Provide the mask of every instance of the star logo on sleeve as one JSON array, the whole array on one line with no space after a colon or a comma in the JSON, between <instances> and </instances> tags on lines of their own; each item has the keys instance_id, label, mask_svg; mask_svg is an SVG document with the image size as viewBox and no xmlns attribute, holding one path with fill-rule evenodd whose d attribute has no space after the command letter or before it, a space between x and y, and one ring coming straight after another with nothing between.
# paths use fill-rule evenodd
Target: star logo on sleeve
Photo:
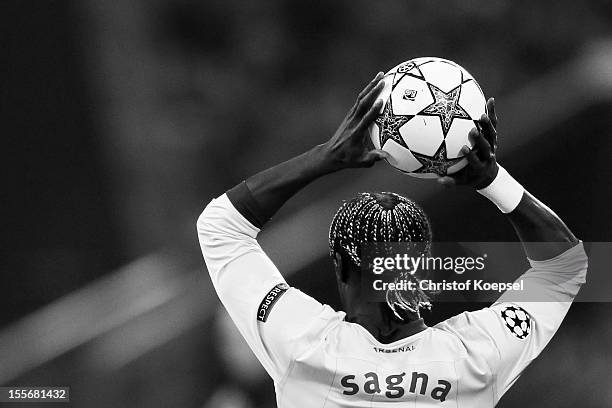
<instances>
[{"instance_id":1,"label":"star logo on sleeve","mask_svg":"<svg viewBox=\"0 0 612 408\"><path fill-rule=\"evenodd\" d=\"M454 118L470 119L470 117L466 111L459 105L459 100L461 92L461 84L447 93L444 92L434 85L427 83L427 84L434 99L433 103L423 109L419 114L433 116L438 116L440 120L444 137L446 137Z\"/></svg>"},{"instance_id":2,"label":"star logo on sleeve","mask_svg":"<svg viewBox=\"0 0 612 408\"><path fill-rule=\"evenodd\" d=\"M447 174L448 168L456 164L464 158L460 157L453 159L448 159L445 142L443 141L437 151L433 156L429 156L415 152L411 152L417 160L421 163L421 167L413 172L416 173L434 173L440 176L446 176Z\"/></svg>"},{"instance_id":3,"label":"star logo on sleeve","mask_svg":"<svg viewBox=\"0 0 612 408\"><path fill-rule=\"evenodd\" d=\"M387 140L392 139L401 146L408 149L408 147L399 132L399 129L414 116L412 115L396 115L393 113L391 97L390 96L382 113L377 118L375 122L379 129L379 137L380 147L382 148L387 141Z\"/></svg>"},{"instance_id":4,"label":"star logo on sleeve","mask_svg":"<svg viewBox=\"0 0 612 408\"><path fill-rule=\"evenodd\" d=\"M531 332L531 317L523 308L516 306L506 306L501 312L501 317L504 322L507 329L516 337L521 340L525 339Z\"/></svg>"}]
</instances>

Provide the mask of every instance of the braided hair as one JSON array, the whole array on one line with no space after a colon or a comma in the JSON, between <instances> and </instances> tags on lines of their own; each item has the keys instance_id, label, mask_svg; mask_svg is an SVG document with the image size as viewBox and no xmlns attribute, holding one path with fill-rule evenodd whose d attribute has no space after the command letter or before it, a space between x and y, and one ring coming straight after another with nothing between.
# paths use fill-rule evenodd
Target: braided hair
<instances>
[{"instance_id":1,"label":"braided hair","mask_svg":"<svg viewBox=\"0 0 612 408\"><path fill-rule=\"evenodd\" d=\"M425 243L425 251L429 253L432 237L429 220L423 210L414 202L398 194L389 192L379 193L361 193L349 201L343 203L333 218L330 228L329 235L330 256L334 257L337 252L348 258L354 267L361 268L361 245L367 243L418 242ZM419 288L419 278L412 274L403 272L399 278L415 281L416 290L386 290L386 303L400 320L408 320L412 316L419 315L419 308L431 308L430 293L424 291Z\"/></svg>"}]
</instances>

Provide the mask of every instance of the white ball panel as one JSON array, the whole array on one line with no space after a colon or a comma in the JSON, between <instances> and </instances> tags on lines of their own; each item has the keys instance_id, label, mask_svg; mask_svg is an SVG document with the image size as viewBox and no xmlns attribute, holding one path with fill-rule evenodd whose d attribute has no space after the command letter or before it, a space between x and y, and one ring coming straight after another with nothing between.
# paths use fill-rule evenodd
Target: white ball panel
<instances>
[{"instance_id":1,"label":"white ball panel","mask_svg":"<svg viewBox=\"0 0 612 408\"><path fill-rule=\"evenodd\" d=\"M412 154L409 150L401 146L394 141L390 139L385 144L383 150L387 151L391 156L388 160L391 165L399 169L404 171L409 172L413 171L421 167L420 163Z\"/></svg>"},{"instance_id":2,"label":"white ball panel","mask_svg":"<svg viewBox=\"0 0 612 408\"><path fill-rule=\"evenodd\" d=\"M459 70L455 65L446 63L446 62L437 61L422 65L419 68L427 81L447 93L461 84L461 74Z\"/></svg>"},{"instance_id":3,"label":"white ball panel","mask_svg":"<svg viewBox=\"0 0 612 408\"><path fill-rule=\"evenodd\" d=\"M426 83L422 80L405 75L398 83L394 89L392 96L393 112L398 115L415 115L433 102L433 98ZM406 99L404 96L406 91L417 91L414 100Z\"/></svg>"},{"instance_id":4,"label":"white ball panel","mask_svg":"<svg viewBox=\"0 0 612 408\"><path fill-rule=\"evenodd\" d=\"M473 76L466 70L462 67L458 65L457 65L461 70L463 74L463 81L472 80L474 80Z\"/></svg>"},{"instance_id":5,"label":"white ball panel","mask_svg":"<svg viewBox=\"0 0 612 408\"><path fill-rule=\"evenodd\" d=\"M456 118L453 121L445 139L447 150L447 157L450 159L462 156L460 152L461 148L465 145L468 145L471 149L472 145L469 140L468 135L471 129L475 127L474 121Z\"/></svg>"},{"instance_id":6,"label":"white ball panel","mask_svg":"<svg viewBox=\"0 0 612 408\"><path fill-rule=\"evenodd\" d=\"M410 149L415 152L430 156L433 156L436 152L443 140L443 135L439 118L435 116L429 116L419 115L410 120L399 129L400 134Z\"/></svg>"},{"instance_id":7,"label":"white ball panel","mask_svg":"<svg viewBox=\"0 0 612 408\"><path fill-rule=\"evenodd\" d=\"M469 114L472 119L477 120L485 113L486 102L485 98L477 84L473 81L470 81L463 84L461 88L461 92L459 100L459 105Z\"/></svg>"}]
</instances>

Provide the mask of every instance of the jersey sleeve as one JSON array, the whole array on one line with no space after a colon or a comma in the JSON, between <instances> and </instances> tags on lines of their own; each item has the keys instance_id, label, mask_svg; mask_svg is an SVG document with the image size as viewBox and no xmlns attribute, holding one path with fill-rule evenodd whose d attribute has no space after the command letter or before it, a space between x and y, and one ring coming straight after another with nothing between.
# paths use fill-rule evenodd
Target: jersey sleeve
<instances>
[{"instance_id":1,"label":"jersey sleeve","mask_svg":"<svg viewBox=\"0 0 612 408\"><path fill-rule=\"evenodd\" d=\"M542 261L529 260L531 267L528 271L518 278L517 282L523 281L523 290L514 292L507 291L490 307L473 312L466 312L440 324L439 328L453 332L460 337L466 346L484 355L494 378L497 400L510 388L530 362L536 358L555 334L580 288L585 283L588 263L583 244L579 243L553 259Z\"/></svg>"},{"instance_id":2,"label":"jersey sleeve","mask_svg":"<svg viewBox=\"0 0 612 408\"><path fill-rule=\"evenodd\" d=\"M214 287L222 303L249 346L272 378L277 382L283 377L296 355L309 348L336 317L336 313L329 307L325 306L298 290L288 286L276 267L264 252L256 239L259 229L244 217L225 194L209 203L196 222L200 245Z\"/></svg>"}]
</instances>

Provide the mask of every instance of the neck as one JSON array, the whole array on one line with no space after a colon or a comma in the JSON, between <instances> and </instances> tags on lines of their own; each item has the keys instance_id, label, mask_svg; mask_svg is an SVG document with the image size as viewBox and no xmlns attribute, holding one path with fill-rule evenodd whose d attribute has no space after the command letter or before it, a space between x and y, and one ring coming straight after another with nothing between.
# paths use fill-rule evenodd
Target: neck
<instances>
[{"instance_id":1,"label":"neck","mask_svg":"<svg viewBox=\"0 0 612 408\"><path fill-rule=\"evenodd\" d=\"M403 321L396 317L386 303L379 302L365 304L359 303L354 305L347 312L346 321L359 324L367 330L375 338L380 342L384 344L394 342L420 332L428 328L417 313L412 320Z\"/></svg>"}]
</instances>

